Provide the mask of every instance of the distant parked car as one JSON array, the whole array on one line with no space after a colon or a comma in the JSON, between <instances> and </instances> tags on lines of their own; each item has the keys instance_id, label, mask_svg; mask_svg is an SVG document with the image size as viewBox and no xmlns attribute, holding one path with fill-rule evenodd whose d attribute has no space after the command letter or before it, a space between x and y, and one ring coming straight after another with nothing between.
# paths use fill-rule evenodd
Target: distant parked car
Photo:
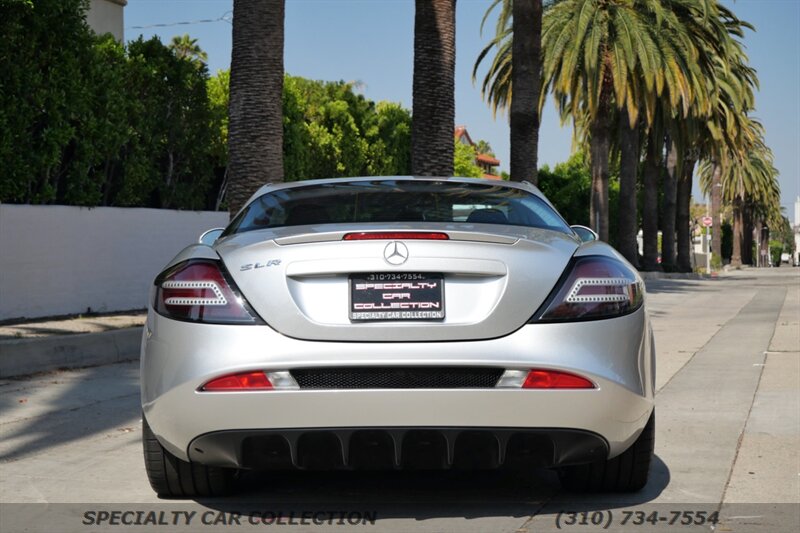
<instances>
[{"instance_id":1,"label":"distant parked car","mask_svg":"<svg viewBox=\"0 0 800 533\"><path fill-rule=\"evenodd\" d=\"M585 228L572 229L534 185L462 178L371 177L274 184L260 189L225 229L206 234L203 242L183 249L155 279L142 343L141 376L145 465L152 488L161 496L181 497L225 494L236 471L242 469L306 469L557 468L566 487L583 491L635 491L646 485L654 443L654 350L642 279L623 257Z\"/></svg>"}]
</instances>

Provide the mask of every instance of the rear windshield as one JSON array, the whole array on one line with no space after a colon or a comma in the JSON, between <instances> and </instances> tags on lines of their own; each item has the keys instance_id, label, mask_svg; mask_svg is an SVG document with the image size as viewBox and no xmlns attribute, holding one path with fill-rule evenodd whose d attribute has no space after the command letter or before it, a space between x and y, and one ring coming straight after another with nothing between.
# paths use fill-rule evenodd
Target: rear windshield
<instances>
[{"instance_id":1,"label":"rear windshield","mask_svg":"<svg viewBox=\"0 0 800 533\"><path fill-rule=\"evenodd\" d=\"M513 225L549 229L571 234L570 228L556 212L538 197L523 190L498 185L437 181L385 180L330 183L278 190L263 195L252 202L234 219L226 230L225 235L261 229L289 226L346 223L436 222L449 223Z\"/></svg>"}]
</instances>

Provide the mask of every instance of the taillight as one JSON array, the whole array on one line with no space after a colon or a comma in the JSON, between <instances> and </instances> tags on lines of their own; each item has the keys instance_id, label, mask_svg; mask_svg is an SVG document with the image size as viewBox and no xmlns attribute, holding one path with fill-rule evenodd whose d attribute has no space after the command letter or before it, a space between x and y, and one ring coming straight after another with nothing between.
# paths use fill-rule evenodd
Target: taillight
<instances>
[{"instance_id":1,"label":"taillight","mask_svg":"<svg viewBox=\"0 0 800 533\"><path fill-rule=\"evenodd\" d=\"M209 381L200 388L201 391L212 392L238 391L269 390L273 388L272 384L264 371L252 371L222 376Z\"/></svg>"},{"instance_id":2,"label":"taillight","mask_svg":"<svg viewBox=\"0 0 800 533\"><path fill-rule=\"evenodd\" d=\"M522 386L523 389L590 389L594 388L594 384L587 379L577 375L565 372L549 370L531 370L528 374L525 381Z\"/></svg>"},{"instance_id":3,"label":"taillight","mask_svg":"<svg viewBox=\"0 0 800 533\"><path fill-rule=\"evenodd\" d=\"M154 307L159 314L176 320L223 324L253 324L262 323L236 288L234 283L225 274L219 262L208 260L190 260L174 266L159 275L155 282L156 288Z\"/></svg>"},{"instance_id":4,"label":"taillight","mask_svg":"<svg viewBox=\"0 0 800 533\"><path fill-rule=\"evenodd\" d=\"M438 232L409 232L364 232L348 233L343 236L343 240L449 240L448 233Z\"/></svg>"},{"instance_id":5,"label":"taillight","mask_svg":"<svg viewBox=\"0 0 800 533\"><path fill-rule=\"evenodd\" d=\"M254 371L250 370L221 376L213 379L207 382L198 389L201 392L221 392L244 391L283 390L288 390L299 389L299 386L289 371L270 371L258 370Z\"/></svg>"},{"instance_id":6,"label":"taillight","mask_svg":"<svg viewBox=\"0 0 800 533\"><path fill-rule=\"evenodd\" d=\"M592 389L596 388L595 384L590 380L581 376L571 373L557 370L541 369L533 369L529 370L506 370L495 387L502 388L541 389Z\"/></svg>"},{"instance_id":7,"label":"taillight","mask_svg":"<svg viewBox=\"0 0 800 533\"><path fill-rule=\"evenodd\" d=\"M624 315L634 311L642 305L644 294L642 282L631 269L618 260L602 256L580 257L575 261L569 274L562 282L555 296L538 319L540 321L568 321L610 318Z\"/></svg>"}]
</instances>

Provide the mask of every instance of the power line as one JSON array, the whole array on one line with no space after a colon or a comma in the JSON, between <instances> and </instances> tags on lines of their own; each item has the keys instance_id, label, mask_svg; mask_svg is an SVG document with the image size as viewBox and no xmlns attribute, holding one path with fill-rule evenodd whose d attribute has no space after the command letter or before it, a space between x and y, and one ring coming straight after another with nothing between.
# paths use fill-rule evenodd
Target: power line
<instances>
[{"instance_id":1,"label":"power line","mask_svg":"<svg viewBox=\"0 0 800 533\"><path fill-rule=\"evenodd\" d=\"M145 29L161 27L168 27L184 25L192 25L206 23L211 23L223 21L230 23L232 23L232 12L228 11L218 18L214 19L205 19L190 21L184 21L168 23L162 23L138 26L131 26L125 29Z\"/></svg>"}]
</instances>

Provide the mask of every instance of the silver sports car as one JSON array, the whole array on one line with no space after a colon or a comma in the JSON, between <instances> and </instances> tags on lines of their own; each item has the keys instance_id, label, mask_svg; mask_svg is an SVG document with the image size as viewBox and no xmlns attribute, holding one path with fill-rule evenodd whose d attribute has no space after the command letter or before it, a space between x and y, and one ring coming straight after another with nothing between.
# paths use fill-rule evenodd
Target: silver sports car
<instances>
[{"instance_id":1,"label":"silver sports car","mask_svg":"<svg viewBox=\"0 0 800 533\"><path fill-rule=\"evenodd\" d=\"M570 228L537 188L529 184L459 178L363 177L276 184L262 187L224 230L213 231L179 253L154 280L141 351L141 387L145 465L153 489L161 496L219 495L230 491L237 471L244 469L320 469L557 468L566 488L587 491L633 491L645 486L654 445L654 350L641 277L623 257L584 228Z\"/></svg>"}]
</instances>

